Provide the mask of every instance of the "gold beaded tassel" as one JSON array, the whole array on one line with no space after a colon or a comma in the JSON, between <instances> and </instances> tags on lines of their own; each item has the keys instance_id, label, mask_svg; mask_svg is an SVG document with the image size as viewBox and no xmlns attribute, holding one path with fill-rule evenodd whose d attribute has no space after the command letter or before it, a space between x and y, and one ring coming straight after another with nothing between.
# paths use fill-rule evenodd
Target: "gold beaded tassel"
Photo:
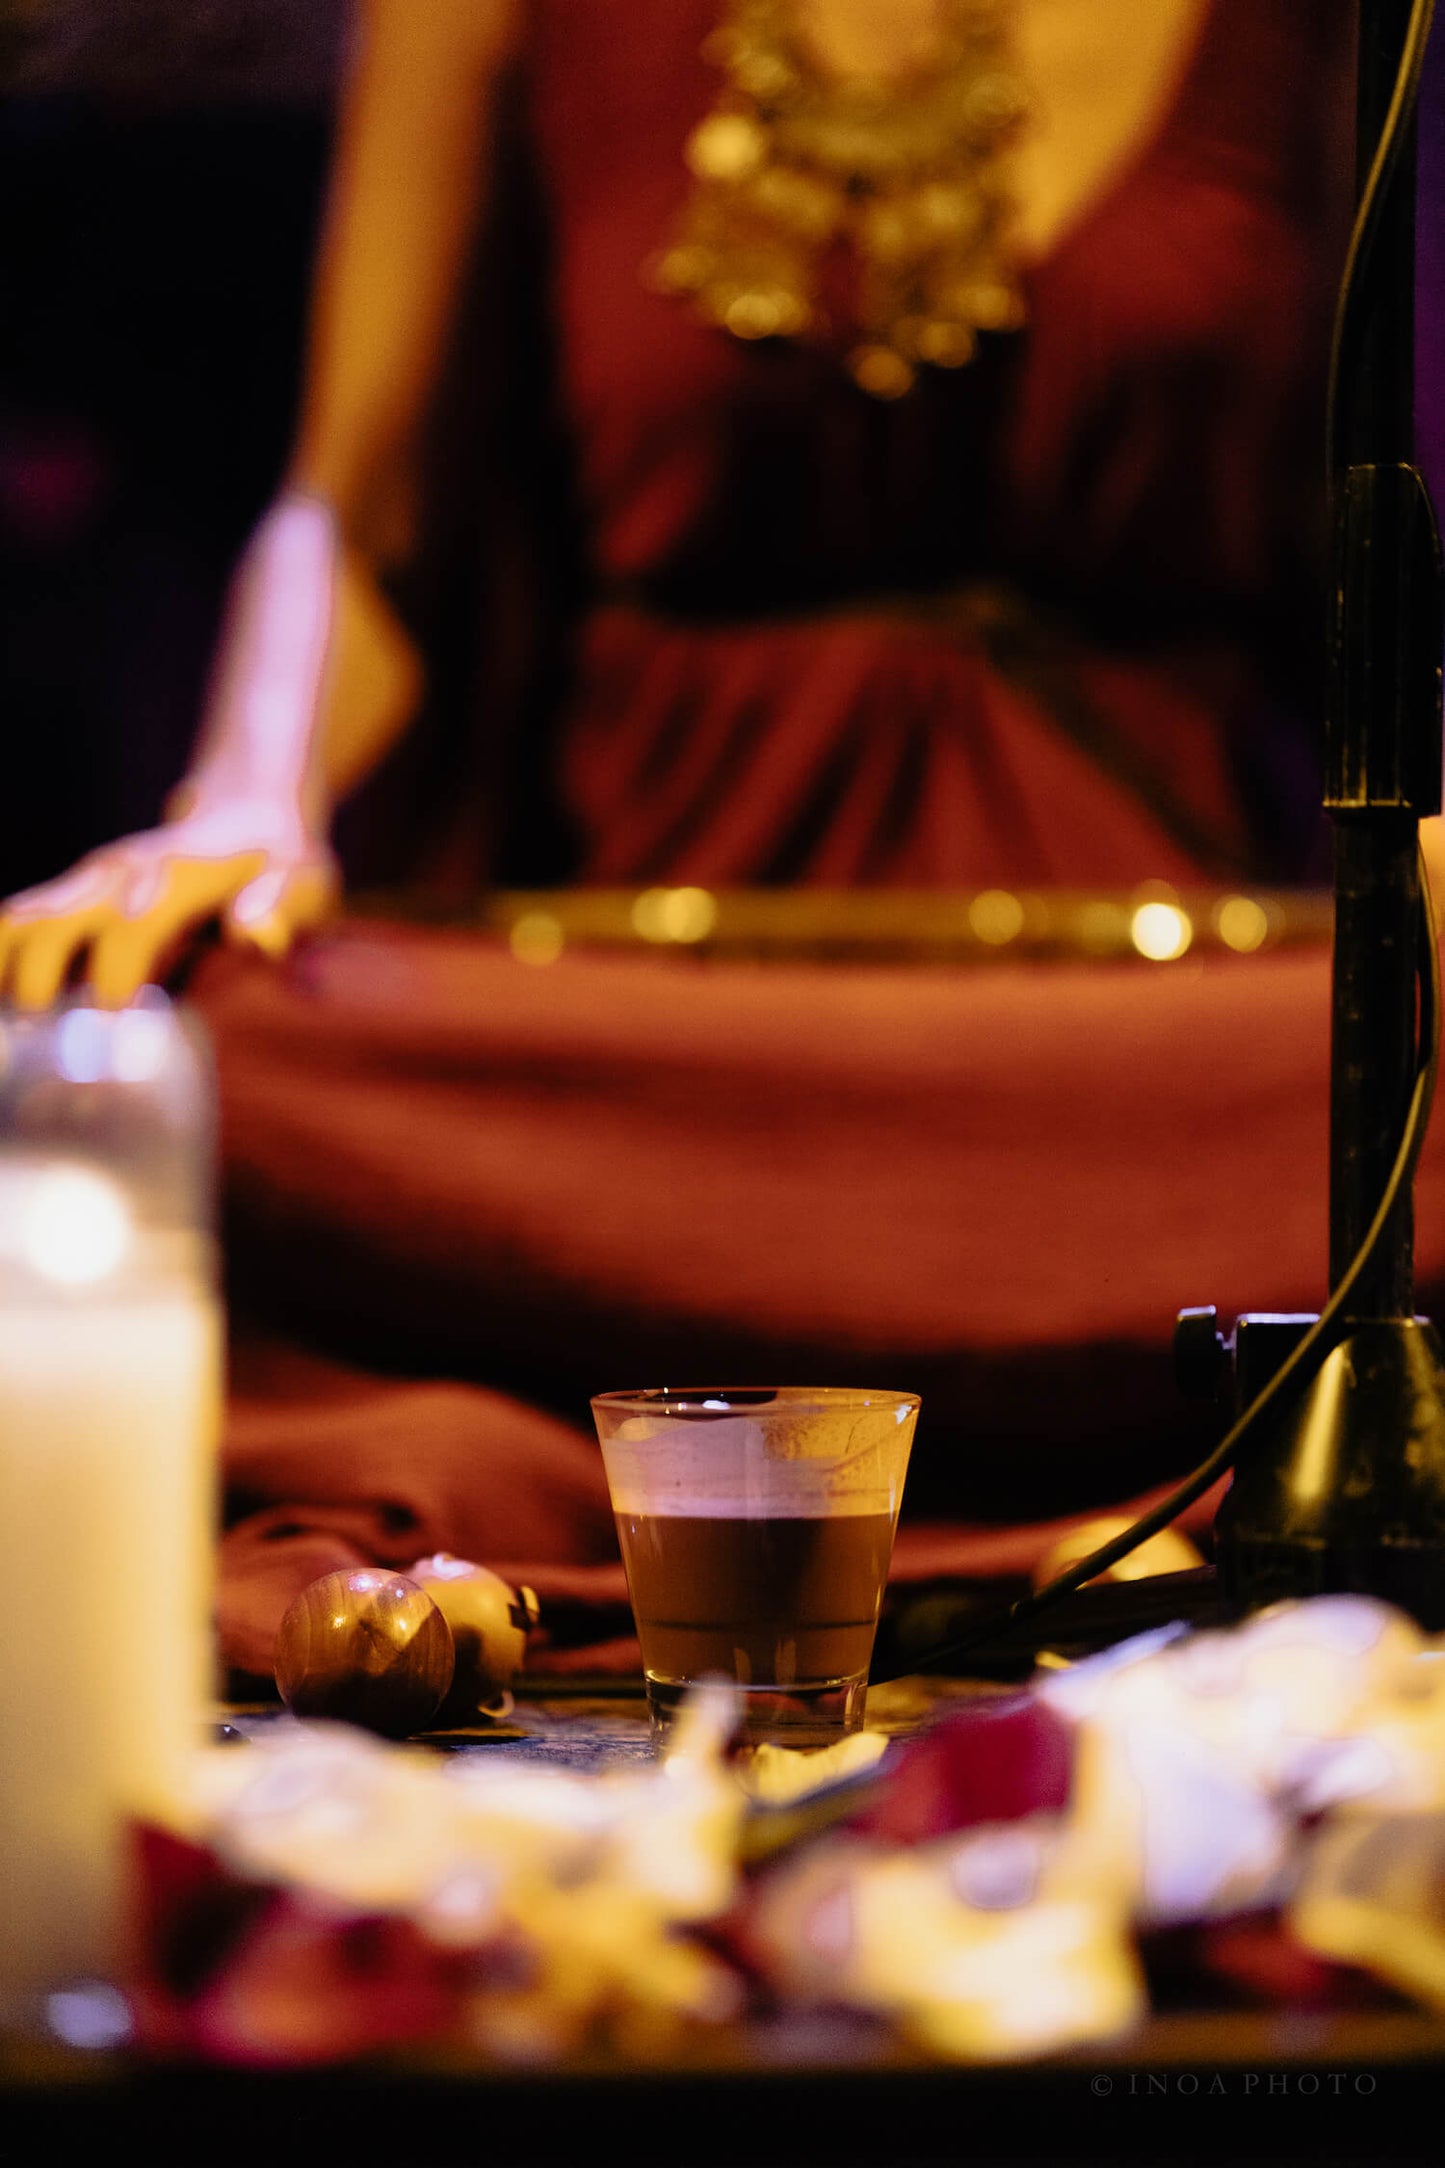
<instances>
[{"instance_id":1,"label":"gold beaded tassel","mask_svg":"<svg viewBox=\"0 0 1445 2168\"><path fill-rule=\"evenodd\" d=\"M1023 96L1006 54L1003 0L949 0L938 57L897 80L833 76L820 66L799 39L791 0L732 0L727 17L703 51L727 76L717 102L687 140L686 157L696 181L678 232L649 270L661 290L691 297L703 317L742 339L838 335L822 296L822 266L829 253L846 247L856 273L848 368L862 388L880 398L898 398L912 386L919 366L958 367L973 356L979 331L1014 328L1023 316L1007 235L1011 209L1006 156L1024 112Z\"/></svg>"}]
</instances>

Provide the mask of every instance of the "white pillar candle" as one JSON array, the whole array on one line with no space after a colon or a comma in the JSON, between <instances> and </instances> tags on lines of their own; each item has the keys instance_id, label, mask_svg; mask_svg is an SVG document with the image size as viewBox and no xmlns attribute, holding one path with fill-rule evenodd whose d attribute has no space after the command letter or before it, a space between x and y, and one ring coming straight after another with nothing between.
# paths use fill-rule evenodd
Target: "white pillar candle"
<instances>
[{"instance_id":1,"label":"white pillar candle","mask_svg":"<svg viewBox=\"0 0 1445 2168\"><path fill-rule=\"evenodd\" d=\"M12 2005L29 2003L69 1978L112 1974L122 1962L126 1906L125 1820L135 1814L173 1822L180 1813L210 1684L208 1618L213 1517L210 1475L216 1412L217 1330L213 1306L200 1296L180 1295L92 1310L8 1307L0 1312L0 1705L0 1850L6 1894L0 1912L0 1976Z\"/></svg>"},{"instance_id":2,"label":"white pillar candle","mask_svg":"<svg viewBox=\"0 0 1445 2168\"><path fill-rule=\"evenodd\" d=\"M113 1978L126 1967L132 1914L128 1828L135 1816L183 1826L188 1776L212 1698L211 1601L221 1331L205 1231L202 1177L210 1134L204 1070L167 1014L148 1074L116 1075L113 1019L100 1020L80 1079L66 1072L63 1040L34 1026L0 1084L0 1948L0 2024L26 2030L43 2018L47 1995L80 1978Z\"/></svg>"}]
</instances>

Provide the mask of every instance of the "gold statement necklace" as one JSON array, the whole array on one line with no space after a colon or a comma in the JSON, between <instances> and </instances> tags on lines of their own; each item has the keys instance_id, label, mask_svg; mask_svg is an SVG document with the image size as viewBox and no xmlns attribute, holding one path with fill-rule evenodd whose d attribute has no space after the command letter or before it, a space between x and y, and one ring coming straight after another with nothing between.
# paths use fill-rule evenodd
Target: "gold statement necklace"
<instances>
[{"instance_id":1,"label":"gold statement necklace","mask_svg":"<svg viewBox=\"0 0 1445 2168\"><path fill-rule=\"evenodd\" d=\"M1011 208L1007 156L1024 114L1023 90L1007 55L1005 0L941 0L939 41L927 61L886 78L835 74L823 65L801 31L797 0L729 0L726 15L702 49L726 80L712 109L691 133L685 151L695 184L675 235L649 271L661 290L691 298L700 315L743 340L811 336L844 344L848 369L864 391L888 400L908 392L921 365L956 368L973 357L979 332L1015 328L1023 314L1007 233Z\"/></svg>"}]
</instances>

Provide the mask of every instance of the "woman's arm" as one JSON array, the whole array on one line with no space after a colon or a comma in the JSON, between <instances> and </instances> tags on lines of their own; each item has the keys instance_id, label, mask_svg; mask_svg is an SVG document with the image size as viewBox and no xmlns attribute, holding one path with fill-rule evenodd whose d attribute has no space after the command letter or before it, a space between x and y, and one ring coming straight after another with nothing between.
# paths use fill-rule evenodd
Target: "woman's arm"
<instances>
[{"instance_id":1,"label":"woman's arm","mask_svg":"<svg viewBox=\"0 0 1445 2168\"><path fill-rule=\"evenodd\" d=\"M420 440L450 323L462 265L480 216L495 88L519 36L524 0L366 0L339 129L332 188L315 281L307 383L287 488L331 506L338 531L333 654L309 785L318 804L331 805L363 779L411 718L421 689L417 658L382 593L386 574L415 548Z\"/></svg>"},{"instance_id":2,"label":"woman's arm","mask_svg":"<svg viewBox=\"0 0 1445 2168\"><path fill-rule=\"evenodd\" d=\"M97 1000L126 1002L194 929L219 914L228 933L277 954L331 906L337 879L325 838L332 806L364 777L411 721L421 696L421 660L386 598L386 578L415 545L418 453L463 260L480 213L495 85L519 35L524 0L362 0L357 44L342 101L332 182L316 277L303 413L285 487L252 541L236 577L196 756L162 827L100 849L65 876L12 900L0 918L0 988L25 1008L47 1007L84 951Z\"/></svg>"}]
</instances>

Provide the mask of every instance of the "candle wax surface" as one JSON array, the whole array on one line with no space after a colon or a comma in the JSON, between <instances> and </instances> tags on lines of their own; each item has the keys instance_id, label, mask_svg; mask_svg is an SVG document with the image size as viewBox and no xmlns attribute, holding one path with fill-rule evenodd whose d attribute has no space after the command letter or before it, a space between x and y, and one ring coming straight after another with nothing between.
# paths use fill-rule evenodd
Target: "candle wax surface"
<instances>
[{"instance_id":1,"label":"candle wax surface","mask_svg":"<svg viewBox=\"0 0 1445 2168\"><path fill-rule=\"evenodd\" d=\"M132 1814L177 1821L213 1689L210 1623L220 1365L219 1307L205 1290L177 1289L129 1299L0 1305L0 1537L4 1558L0 1664L0 1854L5 1892L0 1909L0 2023L25 2023L48 1988L78 1977L113 1974L123 1955L125 1820Z\"/></svg>"}]
</instances>

